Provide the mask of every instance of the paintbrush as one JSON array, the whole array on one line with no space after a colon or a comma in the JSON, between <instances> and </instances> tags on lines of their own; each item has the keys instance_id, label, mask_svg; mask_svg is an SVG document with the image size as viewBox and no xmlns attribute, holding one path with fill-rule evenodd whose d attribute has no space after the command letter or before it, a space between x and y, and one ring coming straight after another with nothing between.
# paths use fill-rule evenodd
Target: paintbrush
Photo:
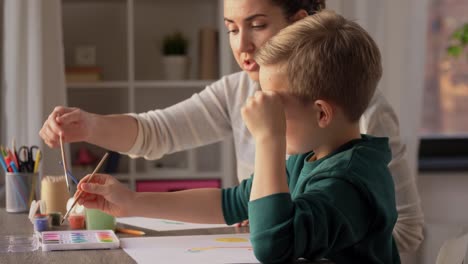
<instances>
[{"instance_id":1,"label":"paintbrush","mask_svg":"<svg viewBox=\"0 0 468 264\"><path fill-rule=\"evenodd\" d=\"M63 166L65 179L66 179L66 182L68 193L70 193L70 187L68 177L67 171L67 167L65 159L65 155L63 143L62 136L61 132L59 138L60 138L60 142L61 154Z\"/></svg>"},{"instance_id":2,"label":"paintbrush","mask_svg":"<svg viewBox=\"0 0 468 264\"><path fill-rule=\"evenodd\" d=\"M107 158L109 154L107 153L105 153L101 160L86 182L87 183L89 183L91 181L95 174L100 168L104 162ZM75 206L83 193L83 191L80 191L80 192L70 208L66 213L61 222L62 225L63 223Z\"/></svg>"}]
</instances>

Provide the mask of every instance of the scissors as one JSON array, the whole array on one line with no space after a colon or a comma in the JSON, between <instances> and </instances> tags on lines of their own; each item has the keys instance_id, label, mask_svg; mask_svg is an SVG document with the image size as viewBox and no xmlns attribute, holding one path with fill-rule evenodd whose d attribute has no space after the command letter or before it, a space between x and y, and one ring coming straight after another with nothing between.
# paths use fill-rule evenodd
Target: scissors
<instances>
[{"instance_id":1,"label":"scissors","mask_svg":"<svg viewBox=\"0 0 468 264\"><path fill-rule=\"evenodd\" d=\"M19 149L18 154L19 155L18 160L20 168L20 171L25 172L32 172L34 171L35 159L33 158L39 150L39 146L34 145L30 147L25 146L21 146Z\"/></svg>"}]
</instances>

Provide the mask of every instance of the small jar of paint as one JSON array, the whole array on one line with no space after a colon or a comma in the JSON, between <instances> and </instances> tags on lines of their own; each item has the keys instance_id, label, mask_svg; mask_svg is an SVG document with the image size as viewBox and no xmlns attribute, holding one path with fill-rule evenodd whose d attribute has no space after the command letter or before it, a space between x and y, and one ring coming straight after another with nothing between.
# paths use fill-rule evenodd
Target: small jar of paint
<instances>
[{"instance_id":1,"label":"small jar of paint","mask_svg":"<svg viewBox=\"0 0 468 264\"><path fill-rule=\"evenodd\" d=\"M60 226L61 222L61 212L53 212L49 214L49 215L51 219L51 225L54 226Z\"/></svg>"},{"instance_id":2,"label":"small jar of paint","mask_svg":"<svg viewBox=\"0 0 468 264\"><path fill-rule=\"evenodd\" d=\"M36 214L34 218L34 229L39 232L46 231L49 229L49 218L47 215L43 214Z\"/></svg>"},{"instance_id":3,"label":"small jar of paint","mask_svg":"<svg viewBox=\"0 0 468 264\"><path fill-rule=\"evenodd\" d=\"M70 228L75 230L78 229L84 229L85 223L85 218L83 214L72 214L70 215L69 215L68 219L70 227Z\"/></svg>"}]
</instances>

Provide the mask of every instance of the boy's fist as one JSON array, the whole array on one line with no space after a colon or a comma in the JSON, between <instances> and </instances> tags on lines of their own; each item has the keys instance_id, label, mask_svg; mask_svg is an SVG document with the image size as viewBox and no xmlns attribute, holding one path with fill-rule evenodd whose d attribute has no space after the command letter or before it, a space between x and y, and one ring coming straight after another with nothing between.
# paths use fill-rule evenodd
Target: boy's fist
<instances>
[{"instance_id":1,"label":"boy's fist","mask_svg":"<svg viewBox=\"0 0 468 264\"><path fill-rule=\"evenodd\" d=\"M286 122L284 106L281 99L280 95L277 93L269 91L257 91L254 96L248 98L245 105L242 107L241 112L243 119L247 127L254 138L258 139L264 137L285 137L286 131Z\"/></svg>"}]
</instances>

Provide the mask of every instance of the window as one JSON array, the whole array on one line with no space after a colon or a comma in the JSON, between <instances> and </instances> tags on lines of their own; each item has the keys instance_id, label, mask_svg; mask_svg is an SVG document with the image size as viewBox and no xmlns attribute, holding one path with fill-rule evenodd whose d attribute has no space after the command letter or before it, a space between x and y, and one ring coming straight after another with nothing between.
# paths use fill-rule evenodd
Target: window
<instances>
[{"instance_id":1,"label":"window","mask_svg":"<svg viewBox=\"0 0 468 264\"><path fill-rule=\"evenodd\" d=\"M468 2L464 0L432 0L429 7L428 24L426 66L426 71L423 104L423 118L420 133L422 137L420 151L420 169L424 170L433 168L446 169L468 169L468 47L464 47L468 41L468 33L463 33L463 29L468 31ZM448 49L452 44L458 47L450 53ZM458 29L459 35L454 39L454 34ZM452 55L460 51L457 57Z\"/></svg>"}]
</instances>

